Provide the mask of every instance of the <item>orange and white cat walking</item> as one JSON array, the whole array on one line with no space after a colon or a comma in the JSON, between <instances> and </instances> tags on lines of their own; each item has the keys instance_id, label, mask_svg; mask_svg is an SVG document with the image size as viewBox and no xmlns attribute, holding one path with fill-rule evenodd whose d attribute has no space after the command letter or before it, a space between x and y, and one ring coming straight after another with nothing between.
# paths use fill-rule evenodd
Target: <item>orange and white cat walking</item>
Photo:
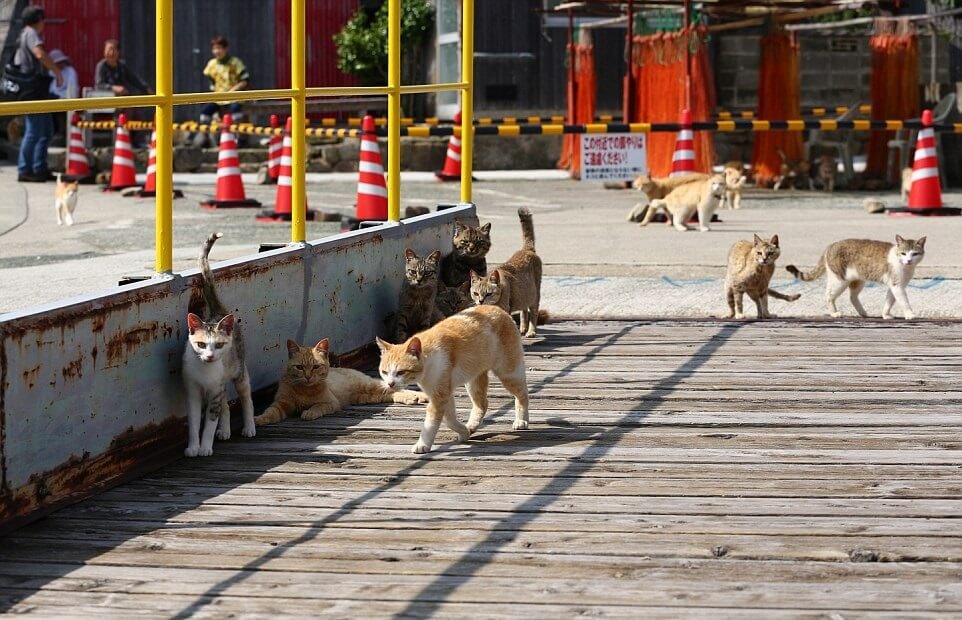
<instances>
[{"instance_id":1,"label":"orange and white cat walking","mask_svg":"<svg viewBox=\"0 0 962 620\"><path fill-rule=\"evenodd\" d=\"M509 314L497 306L483 305L470 308L448 318L398 345L393 345L378 338L377 343L381 351L380 375L387 387L393 390L416 382L430 399L420 437L411 450L417 454L430 452L442 419L464 442L481 424L488 407L488 371L492 372L515 399L515 430L527 429L529 424L528 397L521 334ZM473 407L467 426L457 420L453 393L458 385L466 385Z\"/></svg>"},{"instance_id":2,"label":"orange and white cat walking","mask_svg":"<svg viewBox=\"0 0 962 620\"><path fill-rule=\"evenodd\" d=\"M79 183L75 181L69 182L63 182L61 174L57 174L56 178L57 182L55 190L55 206L58 225L62 225L73 226L73 215L78 201L79 189Z\"/></svg>"}]
</instances>

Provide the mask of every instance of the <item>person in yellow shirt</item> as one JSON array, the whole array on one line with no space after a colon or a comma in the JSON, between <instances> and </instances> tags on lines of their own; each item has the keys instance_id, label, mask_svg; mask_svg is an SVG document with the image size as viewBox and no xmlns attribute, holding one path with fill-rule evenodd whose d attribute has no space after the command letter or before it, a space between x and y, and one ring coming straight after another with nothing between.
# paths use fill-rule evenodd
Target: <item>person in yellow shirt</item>
<instances>
[{"instance_id":1,"label":"person in yellow shirt","mask_svg":"<svg viewBox=\"0 0 962 620\"><path fill-rule=\"evenodd\" d=\"M210 90L214 92L232 92L246 89L249 85L250 75L246 67L241 59L230 54L228 41L222 36L218 35L213 38L210 43L213 57L204 68L203 73L210 81ZM230 113L235 123L240 122L243 118L243 108L239 102L214 102L203 105L199 120L202 124L211 122L215 114L223 115L225 111ZM202 139L206 138L205 134L200 134L196 137Z\"/></svg>"}]
</instances>

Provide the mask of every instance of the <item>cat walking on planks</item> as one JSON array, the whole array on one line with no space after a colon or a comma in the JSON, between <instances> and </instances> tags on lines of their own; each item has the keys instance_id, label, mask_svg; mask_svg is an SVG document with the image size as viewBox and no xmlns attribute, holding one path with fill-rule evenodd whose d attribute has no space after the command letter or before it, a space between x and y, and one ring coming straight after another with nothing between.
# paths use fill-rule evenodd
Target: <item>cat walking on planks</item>
<instances>
[{"instance_id":1,"label":"cat walking on planks","mask_svg":"<svg viewBox=\"0 0 962 620\"><path fill-rule=\"evenodd\" d=\"M425 394L413 391L386 387L384 383L357 370L346 368L331 368L329 357L329 340L325 338L312 347L301 347L292 340L287 340L288 361L272 404L254 420L258 426L278 422L298 412L303 420L313 420L325 415L338 412L348 405L386 403L416 404L429 402Z\"/></svg>"},{"instance_id":2,"label":"cat walking on planks","mask_svg":"<svg viewBox=\"0 0 962 620\"><path fill-rule=\"evenodd\" d=\"M432 448L441 420L464 441L480 426L488 408L488 373L492 372L515 399L515 430L526 430L529 424L528 395L521 335L509 314L496 306L483 305L470 308L450 317L403 343L394 345L378 338L377 344L381 352L379 373L387 388L394 389L417 383L429 398L424 422L419 439L411 450L417 454L428 453ZM461 385L465 385L473 406L467 426L457 419L453 392Z\"/></svg>"},{"instance_id":3,"label":"cat walking on planks","mask_svg":"<svg viewBox=\"0 0 962 620\"><path fill-rule=\"evenodd\" d=\"M79 181L65 182L62 179L62 175L58 173L56 177L55 200L55 207L58 226L63 225L72 226L74 222L73 217L78 201L79 193Z\"/></svg>"},{"instance_id":4,"label":"cat walking on planks","mask_svg":"<svg viewBox=\"0 0 962 620\"><path fill-rule=\"evenodd\" d=\"M743 295L746 294L756 303L758 319L777 318L768 311L768 296L787 301L795 301L800 298L800 294L786 295L770 288L770 281L775 269L775 262L780 255L779 238L774 234L768 242L755 234L752 242L742 240L737 242L731 247L728 258L728 265L725 282L726 295L729 308L728 318L745 319L743 308Z\"/></svg>"},{"instance_id":5,"label":"cat walking on planks","mask_svg":"<svg viewBox=\"0 0 962 620\"><path fill-rule=\"evenodd\" d=\"M245 364L243 335L234 315L227 310L217 295L208 257L212 246L223 234L215 233L209 236L200 254L201 280L206 309L204 318L192 313L186 315L189 333L183 356L183 377L188 401L188 445L184 454L189 457L212 455L214 438L225 440L230 438L231 432L227 390L229 384L233 384L239 397L243 415L242 435L253 438L256 434L249 376Z\"/></svg>"},{"instance_id":6,"label":"cat walking on planks","mask_svg":"<svg viewBox=\"0 0 962 620\"><path fill-rule=\"evenodd\" d=\"M523 235L523 246L504 263L500 265L487 276L471 272L471 296L477 305L495 305L509 313L519 312L519 328L526 337L535 337L539 318L547 318L540 309L540 292L542 276L542 262L535 250L535 243L533 219L529 210L521 207L518 211Z\"/></svg>"},{"instance_id":7,"label":"cat walking on planks","mask_svg":"<svg viewBox=\"0 0 962 620\"><path fill-rule=\"evenodd\" d=\"M915 269L924 257L926 237L922 237L917 240L903 238L896 234L895 243L874 240L848 239L832 243L823 253L814 271L805 274L792 264L785 268L796 277L804 281L812 281L826 273L826 295L831 317L841 317L836 302L837 298L848 288L851 303L861 317L869 316L859 300L859 295L868 281L887 286L886 297L882 312L882 319L892 319L891 311L896 299L902 307L905 319L909 320L915 317L907 297L906 289L914 274Z\"/></svg>"}]
</instances>

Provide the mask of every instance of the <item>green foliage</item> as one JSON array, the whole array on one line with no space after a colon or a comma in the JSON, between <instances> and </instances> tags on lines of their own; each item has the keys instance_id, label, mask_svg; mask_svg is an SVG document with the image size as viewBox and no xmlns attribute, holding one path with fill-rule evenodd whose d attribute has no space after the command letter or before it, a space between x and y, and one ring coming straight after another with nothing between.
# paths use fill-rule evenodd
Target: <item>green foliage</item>
<instances>
[{"instance_id":1,"label":"green foliage","mask_svg":"<svg viewBox=\"0 0 962 620\"><path fill-rule=\"evenodd\" d=\"M388 39L388 6L386 2L371 18L364 10L358 11L334 37L339 58L337 66L343 72L357 76L366 85L380 85L386 83L388 68L387 43ZM434 7L426 0L401 0L401 42L402 54L418 48L432 36L434 31Z\"/></svg>"}]
</instances>

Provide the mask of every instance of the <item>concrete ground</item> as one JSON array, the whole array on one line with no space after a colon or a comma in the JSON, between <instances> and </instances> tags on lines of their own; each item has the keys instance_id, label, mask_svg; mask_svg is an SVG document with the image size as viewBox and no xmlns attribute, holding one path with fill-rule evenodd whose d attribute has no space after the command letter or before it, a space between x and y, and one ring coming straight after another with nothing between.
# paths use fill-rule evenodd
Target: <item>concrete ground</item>
<instances>
[{"instance_id":1,"label":"concrete ground","mask_svg":"<svg viewBox=\"0 0 962 620\"><path fill-rule=\"evenodd\" d=\"M927 254L908 295L918 316L962 318L962 218L901 218L868 214L861 208L864 198L875 197L890 205L897 204L898 193L821 193L748 189L741 211L724 211L710 233L678 233L666 225L650 224L646 229L625 221L625 216L641 195L633 191L605 190L601 185L560 179L555 170L524 173L480 175L474 191L481 219L493 222L491 264L505 260L521 243L516 208L526 206L534 212L538 250L545 263L543 306L557 315L648 316L722 316L727 313L722 286L728 249L735 240L779 233L783 251L780 263L811 267L827 243L846 237L894 239L896 232L906 237L928 236ZM74 228L57 228L53 208L54 184L17 184L15 167L0 166L0 312L8 312L110 288L124 275L151 273L153 266L153 201L105 194L93 187L83 186ZM213 230L226 233L211 258L220 260L256 252L261 242L284 242L290 237L287 225L256 224L253 210L206 211L196 204L213 194L213 175L179 175L175 180L187 197L174 203L174 268L194 267L199 244ZM351 215L357 186L353 175L310 175L307 200L311 208ZM771 310L784 316L824 316L823 283L795 283L780 269L773 284L781 290L803 293L802 299L792 304L773 300ZM406 206L458 201L458 186L435 183L428 174L413 173L402 175L402 202ZM338 232L338 223L308 223L308 237L314 239ZM271 207L275 189L246 183L248 194ZM862 293L869 312L879 312L884 292L876 286ZM948 194L945 203L962 206L962 193Z\"/></svg>"}]
</instances>

